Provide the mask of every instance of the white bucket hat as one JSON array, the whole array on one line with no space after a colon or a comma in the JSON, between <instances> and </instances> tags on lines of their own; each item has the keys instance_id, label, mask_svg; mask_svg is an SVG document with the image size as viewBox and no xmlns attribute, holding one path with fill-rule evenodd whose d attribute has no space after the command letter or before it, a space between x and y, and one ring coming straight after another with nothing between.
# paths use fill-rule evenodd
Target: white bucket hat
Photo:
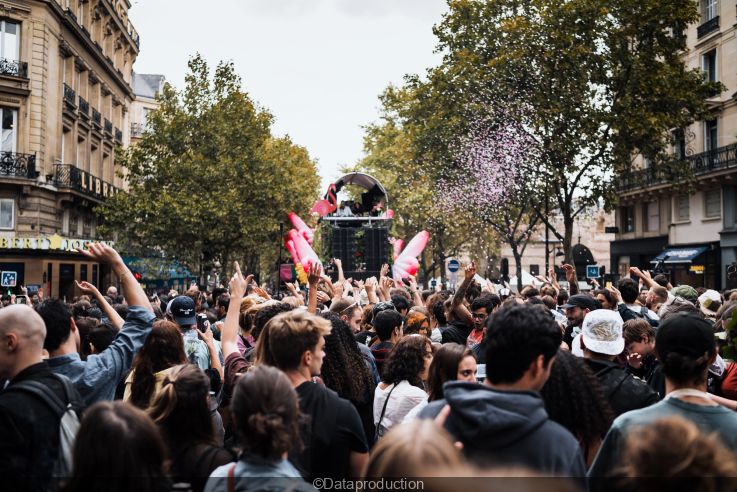
<instances>
[{"instance_id":1,"label":"white bucket hat","mask_svg":"<svg viewBox=\"0 0 737 492\"><path fill-rule=\"evenodd\" d=\"M591 351L596 353L608 355L619 355L624 350L625 342L623 336L623 320L617 311L603 309L599 309L589 312L584 319L582 329L582 336L585 347Z\"/></svg>"}]
</instances>

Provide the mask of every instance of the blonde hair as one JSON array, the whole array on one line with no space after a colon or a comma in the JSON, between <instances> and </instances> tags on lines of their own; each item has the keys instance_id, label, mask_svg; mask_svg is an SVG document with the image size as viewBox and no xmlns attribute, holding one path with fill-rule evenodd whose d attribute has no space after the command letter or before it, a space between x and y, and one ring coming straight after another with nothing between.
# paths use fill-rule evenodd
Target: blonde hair
<instances>
[{"instance_id":1,"label":"blonde hair","mask_svg":"<svg viewBox=\"0 0 737 492\"><path fill-rule=\"evenodd\" d=\"M634 485L641 486L652 483L652 479L699 477L699 481L689 482L689 490L700 491L711 491L722 490L724 481L718 481L718 477L737 477L737 460L730 450L726 448L716 433L706 434L692 422L678 416L672 416L657 421L632 433L628 436L623 454L622 474L630 478ZM735 490L734 483L730 490Z\"/></svg>"},{"instance_id":2,"label":"blonde hair","mask_svg":"<svg viewBox=\"0 0 737 492\"><path fill-rule=\"evenodd\" d=\"M370 457L365 474L366 478L422 476L432 476L438 472L463 468L465 463L460 452L454 445L453 439L445 429L441 428L431 420L418 419L395 426L377 442Z\"/></svg>"}]
</instances>

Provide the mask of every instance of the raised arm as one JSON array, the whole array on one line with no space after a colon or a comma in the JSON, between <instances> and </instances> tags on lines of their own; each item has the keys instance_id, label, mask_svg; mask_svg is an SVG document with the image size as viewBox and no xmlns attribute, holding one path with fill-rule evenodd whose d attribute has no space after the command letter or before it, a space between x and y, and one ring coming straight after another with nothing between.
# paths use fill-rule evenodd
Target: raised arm
<instances>
[{"instance_id":1,"label":"raised arm","mask_svg":"<svg viewBox=\"0 0 737 492\"><path fill-rule=\"evenodd\" d=\"M103 311L110 321L113 326L119 330L121 330L124 324L124 320L112 306L107 301L99 290L92 284L85 281L81 282L76 281L77 287L85 294L94 296Z\"/></svg>"},{"instance_id":2,"label":"raised arm","mask_svg":"<svg viewBox=\"0 0 737 492\"><path fill-rule=\"evenodd\" d=\"M244 279L238 262L234 262L235 272L229 283L230 291L230 301L221 333L221 346L224 360L231 354L238 351L237 342L239 327L239 319L241 302L246 294L247 288L253 277L254 276L250 275Z\"/></svg>"},{"instance_id":3,"label":"raised arm","mask_svg":"<svg viewBox=\"0 0 737 492\"><path fill-rule=\"evenodd\" d=\"M409 275L409 287L413 297L413 301L415 306L423 306L422 298L419 292L418 285L415 276Z\"/></svg>"},{"instance_id":4,"label":"raised arm","mask_svg":"<svg viewBox=\"0 0 737 492\"><path fill-rule=\"evenodd\" d=\"M476 273L476 269L475 264L472 262L464 268L464 279L453 297L452 304L452 309L455 314L462 322L468 326L473 326L473 318L470 312L463 303L468 287L470 286Z\"/></svg>"},{"instance_id":5,"label":"raised arm","mask_svg":"<svg viewBox=\"0 0 737 492\"><path fill-rule=\"evenodd\" d=\"M631 276L638 277L648 289L658 285L647 272L647 274L636 267L631 267L629 271Z\"/></svg>"},{"instance_id":6,"label":"raised arm","mask_svg":"<svg viewBox=\"0 0 737 492\"><path fill-rule=\"evenodd\" d=\"M210 359L211 367L218 372L222 382L224 379L224 372L216 346L213 333L209 321L205 321L205 325L206 329L204 333L197 329L196 331L200 339L204 341L208 348Z\"/></svg>"},{"instance_id":7,"label":"raised arm","mask_svg":"<svg viewBox=\"0 0 737 492\"><path fill-rule=\"evenodd\" d=\"M90 260L110 265L113 271L119 278L121 282L125 299L129 307L135 306L144 308L152 312L153 310L147 296L116 250L106 244L97 242L88 244L88 249L78 249L79 252Z\"/></svg>"},{"instance_id":8,"label":"raised arm","mask_svg":"<svg viewBox=\"0 0 737 492\"><path fill-rule=\"evenodd\" d=\"M333 261L337 269L338 273L338 282L343 283L345 280L344 272L342 266L342 262L339 258L334 258Z\"/></svg>"},{"instance_id":9,"label":"raised arm","mask_svg":"<svg viewBox=\"0 0 737 492\"><path fill-rule=\"evenodd\" d=\"M375 304L379 302L379 299L376 293L378 281L375 277L371 277L366 280L365 284L365 288L367 295L367 297L369 304Z\"/></svg>"},{"instance_id":10,"label":"raised arm","mask_svg":"<svg viewBox=\"0 0 737 492\"><path fill-rule=\"evenodd\" d=\"M317 287L321 277L321 269L320 265L316 263L311 263L308 274L308 283L309 287L308 296L308 312L312 314L317 314Z\"/></svg>"},{"instance_id":11,"label":"raised arm","mask_svg":"<svg viewBox=\"0 0 737 492\"><path fill-rule=\"evenodd\" d=\"M562 266L565 271L566 277L567 282L568 280L569 286L569 291L570 295L574 295L579 293L579 289L578 282L575 269L572 265L568 264L563 264Z\"/></svg>"}]
</instances>

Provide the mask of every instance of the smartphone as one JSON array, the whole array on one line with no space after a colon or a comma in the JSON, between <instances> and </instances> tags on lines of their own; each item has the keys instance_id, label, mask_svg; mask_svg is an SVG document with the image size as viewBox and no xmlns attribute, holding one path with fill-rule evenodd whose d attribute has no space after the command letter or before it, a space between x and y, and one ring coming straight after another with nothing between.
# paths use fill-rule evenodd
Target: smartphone
<instances>
[{"instance_id":1,"label":"smartphone","mask_svg":"<svg viewBox=\"0 0 737 492\"><path fill-rule=\"evenodd\" d=\"M476 377L477 381L482 382L486 377L486 364L478 364L477 367L477 373Z\"/></svg>"},{"instance_id":2,"label":"smartphone","mask_svg":"<svg viewBox=\"0 0 737 492\"><path fill-rule=\"evenodd\" d=\"M605 286L607 289L611 289L613 286L612 282L611 281L607 281Z\"/></svg>"},{"instance_id":3,"label":"smartphone","mask_svg":"<svg viewBox=\"0 0 737 492\"><path fill-rule=\"evenodd\" d=\"M207 320L207 315L203 314L197 314L196 318L197 322L197 327L199 331L204 333L206 330L205 323Z\"/></svg>"}]
</instances>

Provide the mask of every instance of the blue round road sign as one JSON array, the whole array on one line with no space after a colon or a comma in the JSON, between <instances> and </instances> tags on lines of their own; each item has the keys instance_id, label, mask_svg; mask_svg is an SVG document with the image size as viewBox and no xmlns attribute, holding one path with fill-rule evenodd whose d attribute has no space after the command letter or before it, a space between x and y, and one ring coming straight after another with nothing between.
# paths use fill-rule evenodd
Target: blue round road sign
<instances>
[{"instance_id":1,"label":"blue round road sign","mask_svg":"<svg viewBox=\"0 0 737 492\"><path fill-rule=\"evenodd\" d=\"M449 272L454 273L460 270L460 266L461 266L459 261L455 259L451 259L448 263L448 264L447 268Z\"/></svg>"}]
</instances>

